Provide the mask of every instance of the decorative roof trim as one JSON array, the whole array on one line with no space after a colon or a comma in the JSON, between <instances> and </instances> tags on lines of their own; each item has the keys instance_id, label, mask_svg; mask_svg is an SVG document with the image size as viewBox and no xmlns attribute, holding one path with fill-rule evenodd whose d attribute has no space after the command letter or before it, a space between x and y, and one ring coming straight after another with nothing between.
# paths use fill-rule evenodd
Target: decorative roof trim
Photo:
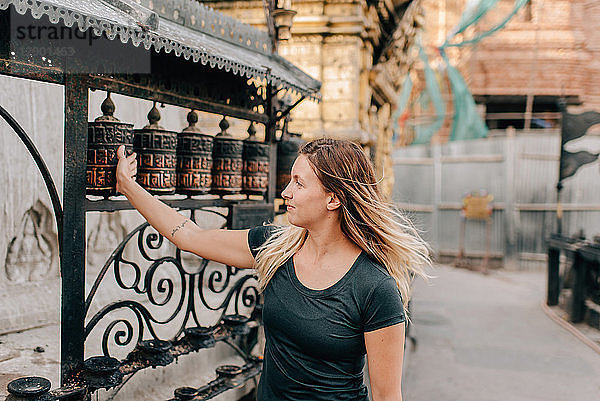
<instances>
[{"instance_id":1,"label":"decorative roof trim","mask_svg":"<svg viewBox=\"0 0 600 401\"><path fill-rule=\"evenodd\" d=\"M0 0L0 10L6 10L12 4L18 14L24 15L29 10L33 18L39 19L46 15L52 24L58 24L62 19L67 28L77 24L79 30L83 32L89 30L98 36L105 34L108 39L113 40L117 38L124 44L130 42L138 48L142 43L146 51L153 47L156 52L163 50L167 53L174 52L176 56L181 57L215 68L221 69L243 77L264 79L275 86L284 86L299 94L314 100L320 100L320 83L294 66L293 71L297 79L302 82L294 83L273 71L279 67L290 69L291 63L279 56L260 52L256 48L248 47L247 42L243 47L238 43L227 41L238 46L245 51L257 53L266 58L266 64L258 67L243 64L237 61L228 59L221 54L212 54L199 48L190 46L177 40L162 35L145 27L128 13L121 11L117 11L119 18L125 18L129 21L129 25L113 21L107 18L81 12L48 0ZM159 20L158 31L165 29L169 32L169 27L185 30L191 30L197 35L209 35L216 41L224 39L179 24L166 19ZM230 31L225 30L225 25L221 24L215 26L224 28L219 32L233 33L232 29L246 24L239 23L238 25L229 25ZM221 22L229 22L230 18L220 14ZM219 14L214 9L211 13ZM110 5L103 3L109 9ZM307 87L300 87L303 83Z\"/></svg>"},{"instance_id":2,"label":"decorative roof trim","mask_svg":"<svg viewBox=\"0 0 600 401\"><path fill-rule=\"evenodd\" d=\"M267 32L258 29L215 10L201 3L197 0L179 0L170 2L150 0L136 0L142 7L155 12L161 17L194 30L200 32L210 35L237 45L244 46L254 51L258 51L266 55L270 55L272 46L271 40Z\"/></svg>"}]
</instances>

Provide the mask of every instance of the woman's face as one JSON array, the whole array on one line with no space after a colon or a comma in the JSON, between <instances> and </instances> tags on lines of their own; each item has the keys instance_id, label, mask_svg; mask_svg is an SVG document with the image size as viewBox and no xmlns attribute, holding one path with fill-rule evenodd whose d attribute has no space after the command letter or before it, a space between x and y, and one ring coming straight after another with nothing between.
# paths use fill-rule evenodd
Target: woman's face
<instances>
[{"instance_id":1,"label":"woman's face","mask_svg":"<svg viewBox=\"0 0 600 401\"><path fill-rule=\"evenodd\" d=\"M332 194L327 192L319 179L313 170L306 155L299 155L294 163L291 172L291 180L287 186L282 192L282 196L287 206L288 220L293 225L305 228L309 228L326 218L329 211L327 206Z\"/></svg>"}]
</instances>

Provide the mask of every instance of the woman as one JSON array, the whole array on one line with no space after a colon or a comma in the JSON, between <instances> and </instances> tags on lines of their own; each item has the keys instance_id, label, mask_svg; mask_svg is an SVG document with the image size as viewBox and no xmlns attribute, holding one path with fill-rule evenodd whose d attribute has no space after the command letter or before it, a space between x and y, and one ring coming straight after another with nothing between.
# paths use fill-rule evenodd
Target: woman
<instances>
[{"instance_id":1,"label":"woman","mask_svg":"<svg viewBox=\"0 0 600 401\"><path fill-rule=\"evenodd\" d=\"M202 230L188 219L150 195L135 182L136 166L135 154L125 157L123 146L118 150L117 188L148 221L155 228L181 249L215 261L241 268L256 268L264 298L263 317L266 341L263 368L257 395L259 401L286 400L310 401L331 400L368 400L367 390L363 383L364 356L367 356L373 401L402 401L401 384L405 323L404 305L408 302L411 277L424 274L422 269L429 264L428 249L410 223L383 201L378 189L372 166L360 147L348 141L321 139L305 144L292 168L291 181L281 194L286 203L290 227L261 226L246 230Z\"/></svg>"}]
</instances>

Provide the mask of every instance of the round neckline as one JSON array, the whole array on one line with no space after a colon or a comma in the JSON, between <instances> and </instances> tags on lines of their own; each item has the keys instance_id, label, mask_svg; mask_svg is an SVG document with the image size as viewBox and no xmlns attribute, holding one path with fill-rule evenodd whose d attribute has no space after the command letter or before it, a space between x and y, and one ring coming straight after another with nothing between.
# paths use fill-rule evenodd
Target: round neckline
<instances>
[{"instance_id":1,"label":"round neckline","mask_svg":"<svg viewBox=\"0 0 600 401\"><path fill-rule=\"evenodd\" d=\"M361 252L356 258L351 266L345 274L337 281L328 287L320 290L309 288L302 283L297 276L295 269L295 265L293 256L289 258L288 271L291 281L298 291L306 295L313 297L322 297L330 295L334 293L338 290L343 287L345 283L349 280L352 274L359 262L366 254L364 250L361 250Z\"/></svg>"}]
</instances>

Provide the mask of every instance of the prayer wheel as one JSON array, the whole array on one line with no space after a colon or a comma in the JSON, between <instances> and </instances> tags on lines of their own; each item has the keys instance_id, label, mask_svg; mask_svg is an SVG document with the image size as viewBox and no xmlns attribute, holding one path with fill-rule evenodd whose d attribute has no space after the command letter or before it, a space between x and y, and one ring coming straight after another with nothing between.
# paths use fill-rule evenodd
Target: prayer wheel
<instances>
[{"instance_id":1,"label":"prayer wheel","mask_svg":"<svg viewBox=\"0 0 600 401\"><path fill-rule=\"evenodd\" d=\"M178 134L177 143L177 193L189 195L195 195L208 193L211 189L212 179L211 173L212 167L213 137L208 135L202 134L196 126L198 119L198 114L193 110L188 113L187 118L189 125L182 132Z\"/></svg>"},{"instance_id":2,"label":"prayer wheel","mask_svg":"<svg viewBox=\"0 0 600 401\"><path fill-rule=\"evenodd\" d=\"M165 130L158 123L161 117L155 102L148 115L149 124L143 128L134 130L133 148L137 155L138 166L137 169L137 182L152 194L170 194L175 192L176 186L176 166L177 132Z\"/></svg>"},{"instance_id":3,"label":"prayer wheel","mask_svg":"<svg viewBox=\"0 0 600 401\"><path fill-rule=\"evenodd\" d=\"M223 195L240 193L242 189L242 177L243 161L242 157L243 151L243 141L232 137L227 131L229 124L224 116L219 125L221 131L214 137L213 156L212 183L211 193L219 194Z\"/></svg>"},{"instance_id":4,"label":"prayer wheel","mask_svg":"<svg viewBox=\"0 0 600 401\"><path fill-rule=\"evenodd\" d=\"M132 148L133 130L133 124L123 123L113 116L115 110L115 106L110 97L110 93L108 93L106 98L102 103L101 108L103 115L97 118L92 122L88 122L88 143L86 177L86 182L87 194L94 195L98 195L106 197L116 195L116 166L118 161L117 154L117 150L120 145L125 145L127 151L131 152Z\"/></svg>"},{"instance_id":5,"label":"prayer wheel","mask_svg":"<svg viewBox=\"0 0 600 401\"><path fill-rule=\"evenodd\" d=\"M250 194L262 195L266 194L268 187L269 163L269 145L256 139L256 130L252 122L248 129L249 137L244 141L243 152L243 186L242 184L243 193Z\"/></svg>"},{"instance_id":6,"label":"prayer wheel","mask_svg":"<svg viewBox=\"0 0 600 401\"><path fill-rule=\"evenodd\" d=\"M277 196L281 198L281 193L289 183L291 178L291 169L300 149L305 143L305 141L301 139L300 134L288 132L284 129L281 139L278 143L277 148Z\"/></svg>"}]
</instances>

